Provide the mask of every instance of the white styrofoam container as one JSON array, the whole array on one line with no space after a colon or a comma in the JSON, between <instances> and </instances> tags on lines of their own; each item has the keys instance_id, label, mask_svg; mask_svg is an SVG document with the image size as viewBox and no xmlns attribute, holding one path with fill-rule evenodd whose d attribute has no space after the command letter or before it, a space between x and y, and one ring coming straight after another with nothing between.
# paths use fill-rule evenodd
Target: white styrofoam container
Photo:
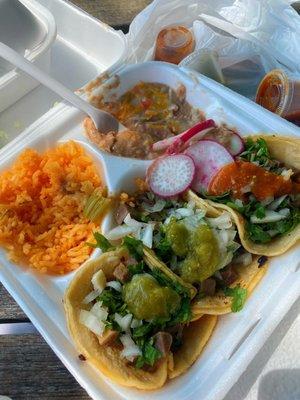
<instances>
[{"instance_id":1,"label":"white styrofoam container","mask_svg":"<svg viewBox=\"0 0 300 400\"><path fill-rule=\"evenodd\" d=\"M56 24L52 14L35 0L20 0L20 4L15 0L5 0L0 3L1 34L0 41L1 41L18 51L28 59L45 71L49 71L50 63L50 48L55 39L56 33ZM0 113L38 85L38 82L22 72L18 71L12 66L2 61L0 65L4 74L0 74Z\"/></svg>"},{"instance_id":2,"label":"white styrofoam container","mask_svg":"<svg viewBox=\"0 0 300 400\"><path fill-rule=\"evenodd\" d=\"M64 291L75 273L58 277L41 275L7 261L4 250L0 250L0 278L5 287L14 297L61 360L93 399L113 400L128 399L158 400L173 399L190 400L194 399L211 400L220 400L236 381L300 294L300 249L298 245L280 257L274 258L266 275L248 300L242 312L220 317L215 331L203 353L186 374L170 382L160 390L148 392L125 388L115 384L101 374L86 362L81 362L67 330L62 301ZM175 89L182 83L187 89L187 99L191 105L201 108L210 117L219 122L225 122L238 128L241 135L260 133L300 136L300 129L202 75L168 64L152 62L138 65L128 66L118 71L120 86L112 90L119 96L139 81L158 82L164 83ZM17 138L0 151L0 170L7 168L25 147L32 147L42 151L60 141L71 139L80 142L94 159L110 192L133 189L133 178L143 175L149 162L113 156L98 149L83 136L82 120L85 115L74 108L60 104L37 121ZM108 217L104 222L102 228L104 232L111 227L111 221Z\"/></svg>"}]
</instances>

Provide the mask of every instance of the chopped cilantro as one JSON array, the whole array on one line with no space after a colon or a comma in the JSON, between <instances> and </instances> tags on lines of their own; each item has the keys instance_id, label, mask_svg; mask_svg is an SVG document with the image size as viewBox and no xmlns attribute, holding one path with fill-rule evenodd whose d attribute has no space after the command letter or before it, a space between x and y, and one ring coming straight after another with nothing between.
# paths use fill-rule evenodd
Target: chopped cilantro
<instances>
[{"instance_id":1,"label":"chopped cilantro","mask_svg":"<svg viewBox=\"0 0 300 400\"><path fill-rule=\"evenodd\" d=\"M148 334L152 329L152 326L149 322L148 324L144 324L134 329L133 330L133 335L132 333L133 338L139 338L144 336Z\"/></svg>"},{"instance_id":2,"label":"chopped cilantro","mask_svg":"<svg viewBox=\"0 0 300 400\"><path fill-rule=\"evenodd\" d=\"M282 170L278 161L271 158L267 145L266 141L262 138L260 138L256 141L248 137L245 144L245 151L238 156L243 160L258 164L260 166L270 171L275 173L280 174Z\"/></svg>"},{"instance_id":3,"label":"chopped cilantro","mask_svg":"<svg viewBox=\"0 0 300 400\"><path fill-rule=\"evenodd\" d=\"M266 210L264 206L260 204L259 204L256 209L255 213L256 217L260 219L264 218L266 214Z\"/></svg>"},{"instance_id":4,"label":"chopped cilantro","mask_svg":"<svg viewBox=\"0 0 300 400\"><path fill-rule=\"evenodd\" d=\"M161 353L154 345L153 347L153 339L151 340L145 344L143 351L143 356L147 363L153 366L156 361L160 358L162 354Z\"/></svg>"},{"instance_id":5,"label":"chopped cilantro","mask_svg":"<svg viewBox=\"0 0 300 400\"><path fill-rule=\"evenodd\" d=\"M114 289L109 287L104 289L97 299L98 301L102 301L102 304L107 307L108 307L109 313L116 313L116 312L124 316L127 312L128 314L126 303L125 304L122 298L122 294Z\"/></svg>"},{"instance_id":6,"label":"chopped cilantro","mask_svg":"<svg viewBox=\"0 0 300 400\"><path fill-rule=\"evenodd\" d=\"M173 253L171 245L167 238L164 235L157 244L156 243L154 249L158 258L165 262L167 262L171 257Z\"/></svg>"},{"instance_id":7,"label":"chopped cilantro","mask_svg":"<svg viewBox=\"0 0 300 400\"><path fill-rule=\"evenodd\" d=\"M154 268L151 272L151 273L161 286L165 286L169 287L179 294L183 295L181 294L189 295L189 293L188 289L181 285L177 280L173 280L166 276L160 269L156 268Z\"/></svg>"},{"instance_id":8,"label":"chopped cilantro","mask_svg":"<svg viewBox=\"0 0 300 400\"><path fill-rule=\"evenodd\" d=\"M153 366L158 359L163 355L161 353L153 344L154 341L152 337L150 340L145 342L142 348L142 355L138 357L136 362L135 365L137 368L141 368L146 364Z\"/></svg>"},{"instance_id":9,"label":"chopped cilantro","mask_svg":"<svg viewBox=\"0 0 300 400\"><path fill-rule=\"evenodd\" d=\"M295 228L300 222L300 211L294 208L290 208L290 213L288 217L282 220L274 222L261 224L254 224L248 221L247 221L246 225L246 229L251 240L258 243L267 243L271 241L273 237L285 234L289 232ZM272 237L269 232L273 232Z\"/></svg>"},{"instance_id":10,"label":"chopped cilantro","mask_svg":"<svg viewBox=\"0 0 300 400\"><path fill-rule=\"evenodd\" d=\"M190 321L192 317L192 313L191 309L190 300L188 297L184 297L181 302L181 305L179 310L177 311L174 319L172 319L172 324L182 323L186 323Z\"/></svg>"},{"instance_id":11,"label":"chopped cilantro","mask_svg":"<svg viewBox=\"0 0 300 400\"><path fill-rule=\"evenodd\" d=\"M233 288L226 287L224 290L224 294L227 296L232 297L232 303L231 308L232 312L240 312L243 307L245 303L247 296L247 289L237 286Z\"/></svg>"},{"instance_id":12,"label":"chopped cilantro","mask_svg":"<svg viewBox=\"0 0 300 400\"><path fill-rule=\"evenodd\" d=\"M256 200L254 196L250 196L248 203L244 205L240 206L232 199L228 193L224 193L224 196L215 196L213 199L211 195L206 197L220 203L225 204L241 213L246 219L246 230L248 235L251 240L257 243L269 243L273 238L287 233L294 229L300 222L300 212L294 204L291 196L287 196L278 207L275 211L279 211L284 208L287 208L291 211L287 218L276 222L269 223L255 224L250 222L250 217L253 215L260 219L265 217L267 206L262 205L262 203ZM271 231L273 235L269 235Z\"/></svg>"},{"instance_id":13,"label":"chopped cilantro","mask_svg":"<svg viewBox=\"0 0 300 400\"><path fill-rule=\"evenodd\" d=\"M142 259L143 253L143 245L142 241L139 240L129 236L125 236L122 243L128 250L131 256L132 256L138 261Z\"/></svg>"},{"instance_id":14,"label":"chopped cilantro","mask_svg":"<svg viewBox=\"0 0 300 400\"><path fill-rule=\"evenodd\" d=\"M261 225L250 223L252 222L247 222L246 225L246 230L251 240L257 243L267 243L271 241L272 239L271 235L266 231L264 230L264 226L268 224L261 224Z\"/></svg>"},{"instance_id":15,"label":"chopped cilantro","mask_svg":"<svg viewBox=\"0 0 300 400\"><path fill-rule=\"evenodd\" d=\"M144 261L141 261L136 264L128 265L128 267L127 267L131 275L132 276L136 274L140 274L144 272L144 270L145 266Z\"/></svg>"},{"instance_id":16,"label":"chopped cilantro","mask_svg":"<svg viewBox=\"0 0 300 400\"><path fill-rule=\"evenodd\" d=\"M108 251L109 250L113 249L113 247L111 244L103 235L98 232L94 232L93 235L96 241L96 243L91 243L87 242L87 245L94 248L99 248L101 249L103 253Z\"/></svg>"}]
</instances>

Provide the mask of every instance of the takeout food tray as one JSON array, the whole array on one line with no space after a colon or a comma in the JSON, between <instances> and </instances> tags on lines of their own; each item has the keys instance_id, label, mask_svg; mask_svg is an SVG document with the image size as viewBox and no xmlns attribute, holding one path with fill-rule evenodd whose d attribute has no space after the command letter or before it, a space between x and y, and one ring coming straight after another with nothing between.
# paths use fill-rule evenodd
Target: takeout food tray
<instances>
[{"instance_id":1,"label":"takeout food tray","mask_svg":"<svg viewBox=\"0 0 300 400\"><path fill-rule=\"evenodd\" d=\"M15 298L59 357L93 399L163 399L170 398L214 400L222 398L240 375L297 298L300 290L300 274L299 269L300 251L298 247L279 257L273 258L268 272L247 302L242 312L219 317L216 329L203 354L187 373L179 378L169 382L164 388L153 392L145 392L121 387L111 382L93 369L90 365L79 360L77 352L67 330L62 301L64 292L74 273L59 277L39 274L10 263L7 259L3 250L0 251L0 278L4 285ZM207 117L213 117L218 123L225 122L236 127L242 135L264 133L299 136L299 130L281 119L265 111L253 103L201 75L167 64L151 62L144 64L124 67L118 71L121 84L115 89L117 97L140 80L164 83L175 89L179 84L183 84L187 91L187 100L192 106L199 107L205 112ZM134 186L133 179L144 174L149 161L121 158L101 151L84 137L82 125L84 114L64 104L60 104L50 111L13 141L0 151L0 170L7 168L24 148L29 147L42 151L56 144L70 139L78 141L93 158L110 192L132 190ZM112 221L109 215L104 221L101 228L104 232L111 228Z\"/></svg>"}]
</instances>

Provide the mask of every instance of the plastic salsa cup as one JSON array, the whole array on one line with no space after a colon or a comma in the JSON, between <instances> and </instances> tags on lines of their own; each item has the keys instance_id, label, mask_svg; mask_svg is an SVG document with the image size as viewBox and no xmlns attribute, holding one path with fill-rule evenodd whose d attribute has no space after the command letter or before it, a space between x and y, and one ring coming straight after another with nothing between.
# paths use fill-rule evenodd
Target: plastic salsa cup
<instances>
[{"instance_id":1,"label":"plastic salsa cup","mask_svg":"<svg viewBox=\"0 0 300 400\"><path fill-rule=\"evenodd\" d=\"M187 28L179 25L180 26L171 26L167 27L160 31L158 35L156 40L155 53L154 59L157 61L164 61L172 63L177 64L193 51L195 47L195 40L193 35L191 31Z\"/></svg>"},{"instance_id":2,"label":"plastic salsa cup","mask_svg":"<svg viewBox=\"0 0 300 400\"><path fill-rule=\"evenodd\" d=\"M296 76L292 74L288 74L284 71L280 69L276 69L271 71L263 78L258 87L256 95L256 102L268 110L277 114L288 120L297 124L298 126L300 123L300 76Z\"/></svg>"}]
</instances>

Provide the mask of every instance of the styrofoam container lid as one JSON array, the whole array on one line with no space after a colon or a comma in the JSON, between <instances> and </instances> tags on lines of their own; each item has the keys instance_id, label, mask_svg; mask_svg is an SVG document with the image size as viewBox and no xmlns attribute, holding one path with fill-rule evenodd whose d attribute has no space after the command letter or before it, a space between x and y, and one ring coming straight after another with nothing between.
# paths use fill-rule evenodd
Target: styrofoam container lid
<instances>
[{"instance_id":1,"label":"styrofoam container lid","mask_svg":"<svg viewBox=\"0 0 300 400\"><path fill-rule=\"evenodd\" d=\"M0 0L0 37L1 41L9 46L32 61L40 54L45 51L54 40L56 33L56 26L53 16L45 9L33 0ZM3 76L11 71L14 67L4 60L0 58L0 86L2 79L9 79Z\"/></svg>"},{"instance_id":2,"label":"styrofoam container lid","mask_svg":"<svg viewBox=\"0 0 300 400\"><path fill-rule=\"evenodd\" d=\"M48 71L50 66L50 46L54 42L56 35L56 24L54 18L50 12L34 0L0 0L0 40L11 47L44 70ZM27 75L19 71L12 65L0 58L0 112L4 110L14 103L38 85L38 82Z\"/></svg>"}]
</instances>

